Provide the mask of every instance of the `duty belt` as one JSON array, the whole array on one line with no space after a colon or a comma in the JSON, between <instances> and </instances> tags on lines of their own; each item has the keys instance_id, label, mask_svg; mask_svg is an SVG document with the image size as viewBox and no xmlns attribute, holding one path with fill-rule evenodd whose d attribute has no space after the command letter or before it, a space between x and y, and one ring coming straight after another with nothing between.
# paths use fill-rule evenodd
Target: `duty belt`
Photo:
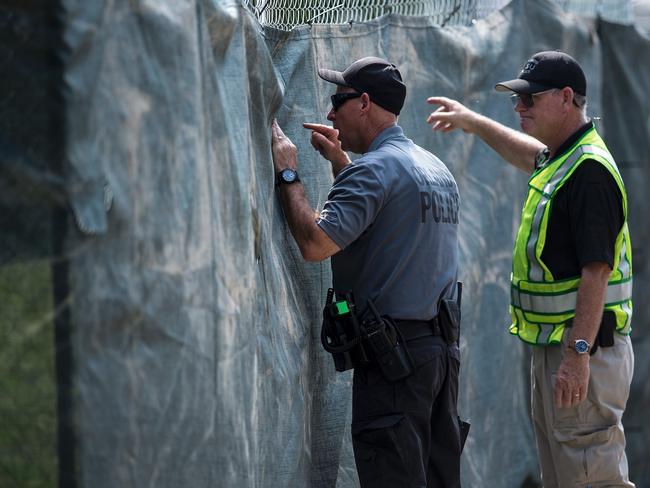
<instances>
[{"instance_id":1,"label":"duty belt","mask_svg":"<svg viewBox=\"0 0 650 488\"><path fill-rule=\"evenodd\" d=\"M429 336L440 336L442 335L440 327L437 316L429 321L407 320L396 319L395 322L405 341L409 341Z\"/></svg>"}]
</instances>

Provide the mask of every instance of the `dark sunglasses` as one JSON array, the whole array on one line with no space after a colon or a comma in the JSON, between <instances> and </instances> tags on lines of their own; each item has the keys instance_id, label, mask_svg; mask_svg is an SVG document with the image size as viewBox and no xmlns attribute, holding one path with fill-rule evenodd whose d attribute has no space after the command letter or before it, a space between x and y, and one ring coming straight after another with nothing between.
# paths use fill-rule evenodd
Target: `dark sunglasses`
<instances>
[{"instance_id":1,"label":"dark sunglasses","mask_svg":"<svg viewBox=\"0 0 650 488\"><path fill-rule=\"evenodd\" d=\"M525 108L530 108L534 106L534 101L535 101L534 97L540 95L553 91L555 88L551 89L540 92L533 94L516 93L510 96L513 106L517 105L520 100L522 104Z\"/></svg>"},{"instance_id":2,"label":"dark sunglasses","mask_svg":"<svg viewBox=\"0 0 650 488\"><path fill-rule=\"evenodd\" d=\"M331 101L333 110L336 111L347 101L351 99L357 98L362 96L362 94L357 92L346 92L342 93L338 93L331 95Z\"/></svg>"}]
</instances>

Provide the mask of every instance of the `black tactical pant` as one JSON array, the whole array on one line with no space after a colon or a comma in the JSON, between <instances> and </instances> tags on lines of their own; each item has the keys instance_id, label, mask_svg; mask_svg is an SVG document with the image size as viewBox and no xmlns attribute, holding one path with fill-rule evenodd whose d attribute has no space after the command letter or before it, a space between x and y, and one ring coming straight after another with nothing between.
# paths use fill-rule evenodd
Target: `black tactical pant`
<instances>
[{"instance_id":1,"label":"black tactical pant","mask_svg":"<svg viewBox=\"0 0 650 488\"><path fill-rule=\"evenodd\" d=\"M385 381L378 368L374 365L356 368L354 373L352 438L356 464L362 488L460 488L460 463L461 445L457 407L459 360L459 350L456 344L448 346L440 336L427 336L407 342L409 351L416 365L415 373L404 380L392 384Z\"/></svg>"}]
</instances>

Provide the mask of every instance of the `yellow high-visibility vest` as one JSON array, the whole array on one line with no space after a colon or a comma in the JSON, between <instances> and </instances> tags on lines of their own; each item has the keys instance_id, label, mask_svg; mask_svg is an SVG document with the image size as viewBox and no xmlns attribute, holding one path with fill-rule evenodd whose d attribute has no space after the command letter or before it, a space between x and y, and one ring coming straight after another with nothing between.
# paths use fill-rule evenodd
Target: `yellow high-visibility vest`
<instances>
[{"instance_id":1,"label":"yellow high-visibility vest","mask_svg":"<svg viewBox=\"0 0 650 488\"><path fill-rule=\"evenodd\" d=\"M547 235L552 198L584 160L591 159L603 164L615 179L623 198L624 223L616 238L613 268L607 285L604 310L613 311L616 317L616 330L622 334L629 334L631 330L632 304L632 270L631 247L627 222L628 208L626 191L616 163L595 128L591 128L565 153L534 172L529 181L529 189L522 213L522 217L514 247L513 268L511 279L511 301L510 310L512 322L509 331L527 343L543 345L561 342L566 322L574 317L580 276L557 281L541 258Z\"/></svg>"}]
</instances>

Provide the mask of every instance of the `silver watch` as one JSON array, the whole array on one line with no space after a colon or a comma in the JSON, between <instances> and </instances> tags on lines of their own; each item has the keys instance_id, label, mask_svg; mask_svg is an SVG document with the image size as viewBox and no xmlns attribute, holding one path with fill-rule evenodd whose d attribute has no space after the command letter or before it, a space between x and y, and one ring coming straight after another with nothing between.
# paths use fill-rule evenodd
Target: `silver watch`
<instances>
[{"instance_id":1,"label":"silver watch","mask_svg":"<svg viewBox=\"0 0 650 488\"><path fill-rule=\"evenodd\" d=\"M591 346L591 344L587 341L583 339L576 339L574 342L572 348L570 345L570 348L580 355L589 353Z\"/></svg>"}]
</instances>

